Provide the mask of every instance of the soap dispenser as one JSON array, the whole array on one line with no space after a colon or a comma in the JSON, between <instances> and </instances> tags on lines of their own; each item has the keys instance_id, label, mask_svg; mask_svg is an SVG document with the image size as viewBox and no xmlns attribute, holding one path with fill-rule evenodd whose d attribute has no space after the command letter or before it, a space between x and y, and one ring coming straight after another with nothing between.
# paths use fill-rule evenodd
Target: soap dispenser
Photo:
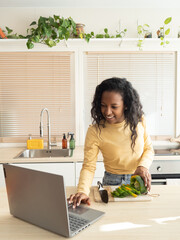
<instances>
[{"instance_id":1,"label":"soap dispenser","mask_svg":"<svg viewBox=\"0 0 180 240\"><path fill-rule=\"evenodd\" d=\"M67 142L66 135L67 134L63 133L62 145L62 149L67 149Z\"/></svg>"},{"instance_id":2,"label":"soap dispenser","mask_svg":"<svg viewBox=\"0 0 180 240\"><path fill-rule=\"evenodd\" d=\"M71 158L73 155L73 151L75 148L75 144L74 133L68 132L68 137L71 136L69 142L70 156Z\"/></svg>"},{"instance_id":3,"label":"soap dispenser","mask_svg":"<svg viewBox=\"0 0 180 240\"><path fill-rule=\"evenodd\" d=\"M69 133L69 134L71 137L69 143L69 148L72 150L76 149L75 148L75 143L74 134L73 133Z\"/></svg>"}]
</instances>

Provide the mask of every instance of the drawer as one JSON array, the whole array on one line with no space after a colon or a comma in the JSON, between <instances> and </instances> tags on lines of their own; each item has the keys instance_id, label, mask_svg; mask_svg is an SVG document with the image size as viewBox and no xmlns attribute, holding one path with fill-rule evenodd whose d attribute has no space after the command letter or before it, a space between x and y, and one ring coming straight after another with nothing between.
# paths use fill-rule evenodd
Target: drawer
<instances>
[{"instance_id":1,"label":"drawer","mask_svg":"<svg viewBox=\"0 0 180 240\"><path fill-rule=\"evenodd\" d=\"M26 168L31 168L29 169L37 170L50 173L61 175L63 175L66 187L67 186L75 186L75 163L35 163L31 164L27 163L28 164L24 163L26 164L13 164L15 165Z\"/></svg>"}]
</instances>

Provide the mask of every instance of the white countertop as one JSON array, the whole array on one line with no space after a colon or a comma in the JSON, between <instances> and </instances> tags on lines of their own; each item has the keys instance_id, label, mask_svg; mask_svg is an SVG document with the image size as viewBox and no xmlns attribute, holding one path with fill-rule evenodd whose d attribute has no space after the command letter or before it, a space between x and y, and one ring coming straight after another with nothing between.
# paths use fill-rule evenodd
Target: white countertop
<instances>
[{"instance_id":1,"label":"white countertop","mask_svg":"<svg viewBox=\"0 0 180 240\"><path fill-rule=\"evenodd\" d=\"M46 162L74 162L83 161L83 155L84 157L83 148L85 147L81 146L77 146L73 153L73 156L71 157L62 157L44 158L13 158L15 157L22 151L26 149L25 147L1 147L0 150L0 163L27 163ZM174 155L170 156L156 156L155 155L154 160L180 160L180 155ZM103 158L101 154L99 154L98 159L98 161L103 161Z\"/></svg>"},{"instance_id":2,"label":"white countertop","mask_svg":"<svg viewBox=\"0 0 180 240\"><path fill-rule=\"evenodd\" d=\"M87 228L73 238L75 240L107 240L113 239L114 240L130 240L134 239L141 240L170 240L168 239L176 240L180 239L180 186L164 186L152 186L151 194L160 194L160 197L154 197L152 201L146 202L110 202L107 204L94 202L92 192L90 196L91 200L91 207L105 212L105 215L99 220L91 226ZM43 240L65 239L65 238L18 219L10 215L9 210L7 196L5 189L0 189L0 239L5 240L34 240L32 239ZM67 187L67 196L76 191L76 187Z\"/></svg>"}]
</instances>

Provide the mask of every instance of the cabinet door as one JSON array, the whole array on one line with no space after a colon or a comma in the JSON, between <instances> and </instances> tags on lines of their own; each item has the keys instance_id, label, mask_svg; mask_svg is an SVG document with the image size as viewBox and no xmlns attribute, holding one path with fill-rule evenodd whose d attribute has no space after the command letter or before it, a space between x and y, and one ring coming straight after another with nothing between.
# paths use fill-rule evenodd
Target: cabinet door
<instances>
[{"instance_id":1,"label":"cabinet door","mask_svg":"<svg viewBox=\"0 0 180 240\"><path fill-rule=\"evenodd\" d=\"M63 175L66 187L67 186L75 186L75 163L32 163L34 164L28 163L24 163L22 164L14 164L14 165L22 167L29 168L35 170L37 170L51 173L61 175Z\"/></svg>"},{"instance_id":2,"label":"cabinet door","mask_svg":"<svg viewBox=\"0 0 180 240\"><path fill-rule=\"evenodd\" d=\"M102 162L97 162L96 165L96 169L94 177L92 184L92 186L96 186L97 185L97 181L101 181L102 183L102 179L104 175L104 163ZM83 162L82 164L82 162L78 162L77 164L76 162L76 187L78 183L79 181L80 172L82 167Z\"/></svg>"}]
</instances>

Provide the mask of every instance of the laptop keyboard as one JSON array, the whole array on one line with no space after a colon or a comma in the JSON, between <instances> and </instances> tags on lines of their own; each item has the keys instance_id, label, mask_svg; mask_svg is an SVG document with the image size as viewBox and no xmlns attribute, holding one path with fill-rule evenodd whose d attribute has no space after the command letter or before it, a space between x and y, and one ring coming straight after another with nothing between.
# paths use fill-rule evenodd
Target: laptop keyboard
<instances>
[{"instance_id":1,"label":"laptop keyboard","mask_svg":"<svg viewBox=\"0 0 180 240\"><path fill-rule=\"evenodd\" d=\"M74 231L82 227L88 223L88 221L82 218L79 218L75 216L71 215L69 215L70 226L70 230L73 231Z\"/></svg>"}]
</instances>

